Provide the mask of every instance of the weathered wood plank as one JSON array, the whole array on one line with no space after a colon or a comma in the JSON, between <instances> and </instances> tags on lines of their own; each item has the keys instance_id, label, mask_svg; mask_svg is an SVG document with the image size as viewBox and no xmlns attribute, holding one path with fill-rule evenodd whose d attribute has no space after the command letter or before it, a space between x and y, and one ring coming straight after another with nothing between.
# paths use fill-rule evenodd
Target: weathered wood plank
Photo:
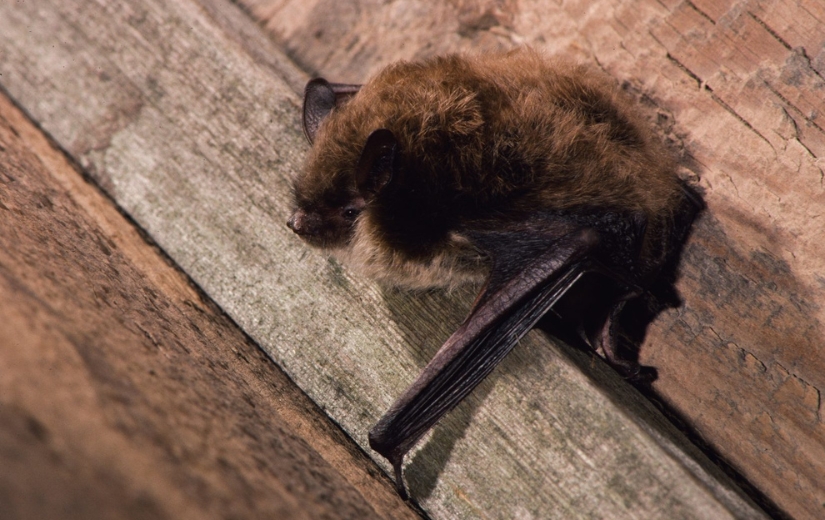
<instances>
[{"instance_id":1,"label":"weathered wood plank","mask_svg":"<svg viewBox=\"0 0 825 520\"><path fill-rule=\"evenodd\" d=\"M32 116L288 373L295 381L364 447L367 430L461 320L472 292L409 294L386 290L349 275L343 268L306 248L282 225L288 214L288 177L299 165L306 148L299 131L297 96L286 83L247 53L196 3L137 0L130 2L42 2L0 6L0 70L2 85ZM410 461L408 475L413 495L435 517L652 518L702 518L759 517L757 512L636 393L600 363L532 334L478 390L439 426ZM482 22L467 18L469 29Z\"/></svg>"},{"instance_id":2,"label":"weathered wood plank","mask_svg":"<svg viewBox=\"0 0 825 520\"><path fill-rule=\"evenodd\" d=\"M377 477L373 463L225 316L128 223L94 186L90 185L17 109L0 93L0 355L0 516L3 520L129 518L418 518L397 496L389 479Z\"/></svg>"},{"instance_id":3,"label":"weathered wood plank","mask_svg":"<svg viewBox=\"0 0 825 520\"><path fill-rule=\"evenodd\" d=\"M639 360L658 369L655 392L712 448L791 516L812 519L825 517L825 432L821 395L825 386L824 309L825 208L825 134L822 116L825 105L825 4L814 0L718 0L618 2L614 0L561 2L480 0L448 3L430 12L428 2L336 2L329 0L247 0L243 1L300 64L331 79L357 83L389 62L457 50L481 51L524 43L596 62L627 85L647 105L651 119L681 157L683 167L701 180L709 207L686 249L680 290L686 305L659 317L648 332Z\"/></svg>"}]
</instances>

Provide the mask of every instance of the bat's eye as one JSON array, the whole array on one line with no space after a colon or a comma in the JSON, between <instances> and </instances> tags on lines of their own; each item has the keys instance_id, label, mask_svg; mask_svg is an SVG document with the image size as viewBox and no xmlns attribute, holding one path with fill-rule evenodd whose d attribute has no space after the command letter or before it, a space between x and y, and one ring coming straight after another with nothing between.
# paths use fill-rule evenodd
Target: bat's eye
<instances>
[{"instance_id":1,"label":"bat's eye","mask_svg":"<svg viewBox=\"0 0 825 520\"><path fill-rule=\"evenodd\" d=\"M350 207L344 209L343 214L344 217L349 220L353 220L357 217L360 212L359 209Z\"/></svg>"}]
</instances>

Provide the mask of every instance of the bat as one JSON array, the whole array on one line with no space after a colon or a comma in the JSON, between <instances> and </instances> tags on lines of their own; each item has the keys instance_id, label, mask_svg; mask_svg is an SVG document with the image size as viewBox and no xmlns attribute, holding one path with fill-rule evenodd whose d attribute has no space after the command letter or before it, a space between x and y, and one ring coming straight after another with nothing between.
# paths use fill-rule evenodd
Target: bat
<instances>
[{"instance_id":1,"label":"bat","mask_svg":"<svg viewBox=\"0 0 825 520\"><path fill-rule=\"evenodd\" d=\"M398 493L407 498L402 471L403 457L438 420L460 402L549 310L564 317L586 343L627 378L637 375L640 365L617 354L617 319L627 301L642 295L674 254L702 205L697 193L677 177L672 158L612 80L585 66L547 58L533 50L524 48L500 54L473 56L452 55L388 66L363 85L336 84L317 77L306 85L303 109L304 132L312 145L305 167L293 180L295 210L286 224L309 244L323 249L365 274L394 285L415 288L484 283L468 317L369 433L370 446L393 464Z\"/></svg>"}]
</instances>

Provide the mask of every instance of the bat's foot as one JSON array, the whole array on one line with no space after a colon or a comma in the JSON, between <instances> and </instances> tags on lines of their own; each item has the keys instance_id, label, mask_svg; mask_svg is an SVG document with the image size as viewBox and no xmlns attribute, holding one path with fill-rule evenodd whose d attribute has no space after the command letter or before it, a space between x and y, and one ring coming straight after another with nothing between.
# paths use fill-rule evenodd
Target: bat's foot
<instances>
[{"instance_id":1,"label":"bat's foot","mask_svg":"<svg viewBox=\"0 0 825 520\"><path fill-rule=\"evenodd\" d=\"M638 388L650 388L652 383L658 379L658 372L655 367L647 366L640 366L638 371L635 376L628 378L629 382Z\"/></svg>"},{"instance_id":2,"label":"bat's foot","mask_svg":"<svg viewBox=\"0 0 825 520\"><path fill-rule=\"evenodd\" d=\"M618 316L621 312L627 299L622 299L610 311L603 325L591 342L602 355L609 364L626 379L632 382L637 380L642 372L642 367L638 362L624 359L619 355L618 348L618 334L616 327L618 320ZM637 294L632 294L628 296L633 298Z\"/></svg>"},{"instance_id":3,"label":"bat's foot","mask_svg":"<svg viewBox=\"0 0 825 520\"><path fill-rule=\"evenodd\" d=\"M642 372L642 366L637 362L620 359L608 359L609 364L626 379L632 382L636 380Z\"/></svg>"}]
</instances>

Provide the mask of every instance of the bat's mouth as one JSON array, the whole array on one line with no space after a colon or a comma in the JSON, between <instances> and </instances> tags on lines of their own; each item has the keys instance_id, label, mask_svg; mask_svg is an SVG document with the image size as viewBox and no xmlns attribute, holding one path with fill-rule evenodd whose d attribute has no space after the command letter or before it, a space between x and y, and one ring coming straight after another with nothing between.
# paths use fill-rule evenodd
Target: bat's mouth
<instances>
[{"instance_id":1,"label":"bat's mouth","mask_svg":"<svg viewBox=\"0 0 825 520\"><path fill-rule=\"evenodd\" d=\"M331 241L319 236L300 235L301 239L308 244L316 248L325 250L329 250L336 249L334 245Z\"/></svg>"},{"instance_id":2,"label":"bat's mouth","mask_svg":"<svg viewBox=\"0 0 825 520\"><path fill-rule=\"evenodd\" d=\"M340 233L333 229L329 229L317 215L297 209L285 224L304 241L314 247L322 249L334 249L341 246L341 242Z\"/></svg>"}]
</instances>

